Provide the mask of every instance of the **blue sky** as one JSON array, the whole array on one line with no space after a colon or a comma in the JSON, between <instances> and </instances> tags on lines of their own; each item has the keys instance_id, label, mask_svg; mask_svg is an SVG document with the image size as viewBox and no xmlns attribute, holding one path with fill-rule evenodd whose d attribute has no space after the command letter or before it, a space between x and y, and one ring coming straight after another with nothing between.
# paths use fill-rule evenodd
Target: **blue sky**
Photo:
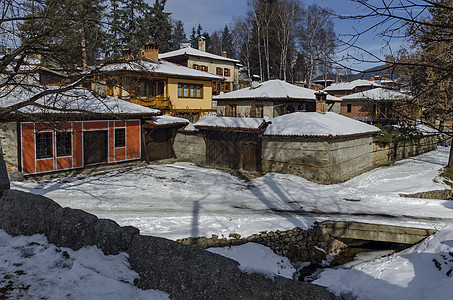
<instances>
[{"instance_id":1,"label":"blue sky","mask_svg":"<svg viewBox=\"0 0 453 300\"><path fill-rule=\"evenodd\" d=\"M167 0L165 11L171 13L173 18L184 22L187 37L191 34L192 27L197 27L200 23L204 31L211 33L216 30L221 29L230 22L233 16L241 16L245 15L248 8L247 0ZM307 0L302 2L307 6L312 3L332 9L336 14L348 15L361 13L363 10L358 4L348 0L321 0L315 1L311 0ZM386 42L377 36L377 31L372 31L359 39L356 44L379 56L390 53L386 46ZM350 21L334 19L336 34L350 34L356 31L370 26L371 21L365 22ZM359 69L363 69L375 66L371 64L354 65L349 63L348 66ZM392 51L396 51L399 47L401 43L400 41L392 41ZM340 58L347 52L340 52L336 55Z\"/></svg>"}]
</instances>

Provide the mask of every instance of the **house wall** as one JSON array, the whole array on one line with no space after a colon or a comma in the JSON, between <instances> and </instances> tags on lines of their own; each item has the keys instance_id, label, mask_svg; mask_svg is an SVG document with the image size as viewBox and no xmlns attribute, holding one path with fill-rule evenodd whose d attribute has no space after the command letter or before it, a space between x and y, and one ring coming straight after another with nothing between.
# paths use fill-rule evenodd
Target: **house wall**
<instances>
[{"instance_id":1,"label":"house wall","mask_svg":"<svg viewBox=\"0 0 453 300\"><path fill-rule=\"evenodd\" d=\"M235 63L233 62L212 59L204 57L196 57L190 56L187 62L187 66L190 68L194 68L194 64L197 65L202 65L208 67L207 72L216 75L216 68L219 67L223 69L226 68L230 69L230 76L226 76L225 77L223 73L221 76L225 78L225 82L230 82L230 91L233 91L233 88L239 84L239 72L237 67L235 67Z\"/></svg>"},{"instance_id":2,"label":"house wall","mask_svg":"<svg viewBox=\"0 0 453 300\"><path fill-rule=\"evenodd\" d=\"M340 102L335 102L331 108L331 104L327 104L326 109L330 112L334 112L340 114L342 103Z\"/></svg>"},{"instance_id":3,"label":"house wall","mask_svg":"<svg viewBox=\"0 0 453 300\"><path fill-rule=\"evenodd\" d=\"M9 178L13 180L17 180L22 178L22 175L19 170L18 142L17 122L2 122L0 125L0 135L2 146L3 151L3 155L6 165L8 173Z\"/></svg>"},{"instance_id":4,"label":"house wall","mask_svg":"<svg viewBox=\"0 0 453 300\"><path fill-rule=\"evenodd\" d=\"M178 131L173 146L175 153L177 159L184 161L192 162L197 164L204 165L206 162L206 145L203 137L201 132L186 131Z\"/></svg>"},{"instance_id":5,"label":"house wall","mask_svg":"<svg viewBox=\"0 0 453 300\"><path fill-rule=\"evenodd\" d=\"M372 137L367 136L365 137L355 137L340 139L323 140L323 139L286 138L276 137L263 137L262 142L262 166L263 172L274 172L294 174L308 179L312 181L327 184L342 182L368 170L373 167L373 152Z\"/></svg>"},{"instance_id":6,"label":"house wall","mask_svg":"<svg viewBox=\"0 0 453 300\"><path fill-rule=\"evenodd\" d=\"M167 85L167 95L170 99L174 110L212 110L212 80L198 80L179 78L168 78ZM203 84L202 98L182 98L178 97L178 83L197 84Z\"/></svg>"},{"instance_id":7,"label":"house wall","mask_svg":"<svg viewBox=\"0 0 453 300\"><path fill-rule=\"evenodd\" d=\"M252 105L259 106L263 106L263 117L272 118L274 117L274 105L273 101L255 101L253 100L229 101L217 100L217 114L221 116L225 116L226 105L236 105L237 108L236 113L236 117L250 117L251 109Z\"/></svg>"},{"instance_id":8,"label":"house wall","mask_svg":"<svg viewBox=\"0 0 453 300\"><path fill-rule=\"evenodd\" d=\"M112 120L103 120L101 121L82 121L61 123L57 129L44 124L30 123L21 123L21 163L22 173L26 175L55 171L80 168L85 167L84 158L84 151L83 136L85 131L95 131L102 130L107 132L107 163L111 163L139 159L141 158L141 120L116 121ZM52 132L52 157L43 159L36 159L36 143L35 138L38 132ZM70 156L60 157L56 157L56 132L64 130L72 132L72 149ZM114 132L115 128L125 128L125 133L126 147L115 148L115 137Z\"/></svg>"},{"instance_id":9,"label":"house wall","mask_svg":"<svg viewBox=\"0 0 453 300\"><path fill-rule=\"evenodd\" d=\"M340 114L345 116L347 117L359 119L364 118L370 118L374 116L373 111L373 103L366 101L364 101L344 100L341 105L341 109ZM351 112L348 112L347 109L348 104L351 104Z\"/></svg>"}]
</instances>

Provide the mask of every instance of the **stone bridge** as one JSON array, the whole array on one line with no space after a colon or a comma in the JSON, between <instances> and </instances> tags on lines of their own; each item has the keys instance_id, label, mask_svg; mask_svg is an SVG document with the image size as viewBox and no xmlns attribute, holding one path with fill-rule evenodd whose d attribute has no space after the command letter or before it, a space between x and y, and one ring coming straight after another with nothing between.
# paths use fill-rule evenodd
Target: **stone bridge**
<instances>
[{"instance_id":1,"label":"stone bridge","mask_svg":"<svg viewBox=\"0 0 453 300\"><path fill-rule=\"evenodd\" d=\"M386 242L404 244L415 244L427 237L435 233L437 231L430 229L426 229L406 227L378 224L374 224L355 222L331 221L326 221L319 224L320 229L324 235L329 235L331 238L336 239L346 244L348 244L359 241L367 241Z\"/></svg>"}]
</instances>

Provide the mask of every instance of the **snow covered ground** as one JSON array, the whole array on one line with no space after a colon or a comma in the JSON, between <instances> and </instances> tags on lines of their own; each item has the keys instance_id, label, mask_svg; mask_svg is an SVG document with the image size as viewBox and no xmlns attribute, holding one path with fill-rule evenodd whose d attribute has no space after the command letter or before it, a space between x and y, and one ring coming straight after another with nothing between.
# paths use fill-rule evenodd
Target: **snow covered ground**
<instances>
[{"instance_id":1,"label":"snow covered ground","mask_svg":"<svg viewBox=\"0 0 453 300\"><path fill-rule=\"evenodd\" d=\"M150 300L160 300L169 299L169 295L161 291L149 290L144 291L134 286L133 282L139 275L131 270L125 254L105 256L97 247L85 247L77 251L66 248L60 248L48 243L47 238L42 235L12 237L0 229L0 299L44 299L53 300L62 299L75 300L86 299L121 300L125 299Z\"/></svg>"},{"instance_id":2,"label":"snow covered ground","mask_svg":"<svg viewBox=\"0 0 453 300\"><path fill-rule=\"evenodd\" d=\"M308 228L317 220L349 220L440 229L451 226L453 219L453 201L405 198L399 197L398 193L409 193L448 188L438 176L440 168L447 164L449 148L440 149L416 157L397 162L390 166L375 169L341 184L329 185L320 185L293 175L271 173L248 182L219 170L201 168L189 163L138 166L111 170L88 176L69 177L44 181L12 182L12 188L47 196L65 207L82 209L103 218L113 219L121 225L131 225L140 229L142 233L174 239L188 237L219 235L228 237L231 232L247 236L262 231L291 229L295 227Z\"/></svg>"},{"instance_id":3,"label":"snow covered ground","mask_svg":"<svg viewBox=\"0 0 453 300\"><path fill-rule=\"evenodd\" d=\"M313 282L319 285L325 286L331 291L338 295L347 295L354 299L372 299L376 300L397 299L401 300L426 299L452 299L453 291L453 230L441 230L421 243L399 253L391 256L356 265L349 269L340 267L336 269L328 269L322 272L319 279Z\"/></svg>"},{"instance_id":4,"label":"snow covered ground","mask_svg":"<svg viewBox=\"0 0 453 300\"><path fill-rule=\"evenodd\" d=\"M200 168L190 163L179 163L164 165L148 165L116 169L87 176L69 177L45 181L12 182L12 188L48 196L64 206L82 209L102 217L115 220L122 225L132 225L140 228L141 232L173 239L191 236L227 235L234 232L245 236L265 230L283 230L295 227L308 228L317 220L352 220L397 225L435 228L440 231L420 244L397 254L370 261L359 261L334 269L326 269L314 283L328 287L334 293L355 299L451 299L453 290L453 201L401 198L398 193L412 193L449 188L437 174L448 161L448 148L440 148L435 151L398 162L390 166L378 168L341 184L331 185L319 185L293 175L270 174L247 182L222 171ZM80 299L93 295L100 299L152 299L165 299L169 296L159 291L139 291L131 283L137 274L129 270L125 256L104 256L93 246L76 251L50 246L44 236L12 238L0 230L0 259L8 265L0 268L2 281L13 277L18 297L31 294L24 293L24 288L33 291L32 295L51 295L49 288L58 286L57 295L69 299ZM275 274L291 277L295 271L286 259L277 256L261 245L247 244L241 246L209 250L239 261L243 271L263 273L271 277ZM0 286L7 286L8 281L3 281Z\"/></svg>"}]
</instances>

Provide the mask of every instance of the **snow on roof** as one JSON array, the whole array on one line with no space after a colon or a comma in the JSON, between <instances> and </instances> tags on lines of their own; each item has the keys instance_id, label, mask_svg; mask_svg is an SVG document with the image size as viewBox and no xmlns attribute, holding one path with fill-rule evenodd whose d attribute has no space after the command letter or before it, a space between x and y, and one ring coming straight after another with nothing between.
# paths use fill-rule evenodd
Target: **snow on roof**
<instances>
[{"instance_id":1,"label":"snow on roof","mask_svg":"<svg viewBox=\"0 0 453 300\"><path fill-rule=\"evenodd\" d=\"M361 79L359 79L349 82L342 82L330 85L330 86L325 88L324 91L348 90L352 90L357 87L366 86L373 86L377 87L381 86L381 85L375 82L370 81Z\"/></svg>"},{"instance_id":2,"label":"snow on roof","mask_svg":"<svg viewBox=\"0 0 453 300\"><path fill-rule=\"evenodd\" d=\"M240 61L235 59L229 58L225 58L225 57L214 54L196 49L189 47L181 49L159 54L159 59L164 59L179 56L186 55L202 57L219 60L227 61L237 63L241 62Z\"/></svg>"},{"instance_id":3,"label":"snow on roof","mask_svg":"<svg viewBox=\"0 0 453 300\"><path fill-rule=\"evenodd\" d=\"M400 100L408 97L408 96L402 93L382 88L376 88L374 89L373 89L348 95L341 97L341 99L346 100L355 100L364 99L377 101L380 100Z\"/></svg>"},{"instance_id":4,"label":"snow on roof","mask_svg":"<svg viewBox=\"0 0 453 300\"><path fill-rule=\"evenodd\" d=\"M105 66L100 69L101 72L123 71L142 72L151 72L157 74L179 76L201 78L216 80L223 80L223 77L204 72L186 67L169 62L165 61L159 61L159 63L152 62L145 59L141 60L109 65Z\"/></svg>"},{"instance_id":5,"label":"snow on roof","mask_svg":"<svg viewBox=\"0 0 453 300\"><path fill-rule=\"evenodd\" d=\"M160 114L159 110L146 107L109 96L104 98L95 96L91 91L83 88L75 88L65 92L58 92L39 98L35 103L39 105L30 105L20 108L19 111L25 113L79 113L88 112L105 114L109 114L113 113L118 114ZM35 95L46 90L57 90L57 87L48 87L27 89L18 87L8 92L6 91L0 93L0 108L6 108L28 100Z\"/></svg>"},{"instance_id":6,"label":"snow on roof","mask_svg":"<svg viewBox=\"0 0 453 300\"><path fill-rule=\"evenodd\" d=\"M183 128L184 131L197 132L200 130L196 128L195 128L194 124L190 122L189 121L188 125Z\"/></svg>"},{"instance_id":7,"label":"snow on roof","mask_svg":"<svg viewBox=\"0 0 453 300\"><path fill-rule=\"evenodd\" d=\"M150 121L152 121L152 123L159 126L161 125L180 124L187 124L190 122L186 119L177 117L163 115L161 116L155 116L151 117Z\"/></svg>"},{"instance_id":8,"label":"snow on roof","mask_svg":"<svg viewBox=\"0 0 453 300\"><path fill-rule=\"evenodd\" d=\"M281 80L270 80L260 84L257 88L245 88L227 93L219 95L213 97L214 100L239 99L294 99L315 100L316 98L315 94L317 91L310 89L294 85ZM335 101L342 101L341 99L330 95L328 95L326 100Z\"/></svg>"},{"instance_id":9,"label":"snow on roof","mask_svg":"<svg viewBox=\"0 0 453 300\"><path fill-rule=\"evenodd\" d=\"M265 124L265 120L262 118L250 118L228 117L204 116L198 121L194 124L195 128L204 128L202 127L213 128L215 127L220 128L230 128L250 130L257 130Z\"/></svg>"},{"instance_id":10,"label":"snow on roof","mask_svg":"<svg viewBox=\"0 0 453 300\"><path fill-rule=\"evenodd\" d=\"M314 137L334 137L354 135L377 132L381 130L374 126L331 112L323 114L315 112L296 112L271 119L271 123L267 128L264 135L269 136L291 136Z\"/></svg>"}]
</instances>

